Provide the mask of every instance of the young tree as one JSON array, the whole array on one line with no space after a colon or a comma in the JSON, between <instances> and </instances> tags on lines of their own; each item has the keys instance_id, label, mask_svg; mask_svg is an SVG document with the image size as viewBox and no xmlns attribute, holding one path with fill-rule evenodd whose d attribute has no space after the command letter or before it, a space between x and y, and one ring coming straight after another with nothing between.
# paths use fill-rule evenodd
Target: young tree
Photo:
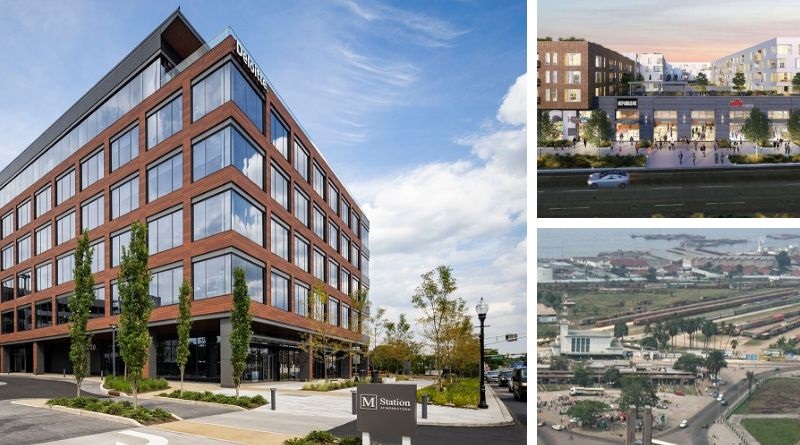
<instances>
[{"instance_id":1,"label":"young tree","mask_svg":"<svg viewBox=\"0 0 800 445\"><path fill-rule=\"evenodd\" d=\"M94 298L94 278L91 271L92 255L92 250L89 245L88 233L85 229L83 233L78 239L75 254L75 264L73 272L74 286L74 293L68 298L68 306L70 311L69 322L71 340L69 356L73 366L73 374L76 382L77 398L81 395L80 387L89 370L89 359L92 337L87 327L90 311Z\"/></svg>"},{"instance_id":2,"label":"young tree","mask_svg":"<svg viewBox=\"0 0 800 445\"><path fill-rule=\"evenodd\" d=\"M742 133L748 140L759 143L761 146L765 145L769 137L769 123L767 114L754 107L742 126Z\"/></svg>"},{"instance_id":3,"label":"young tree","mask_svg":"<svg viewBox=\"0 0 800 445\"><path fill-rule=\"evenodd\" d=\"M558 370L565 371L569 370L569 363L568 359L564 356L554 356L551 360L549 370Z\"/></svg>"},{"instance_id":4,"label":"young tree","mask_svg":"<svg viewBox=\"0 0 800 445\"><path fill-rule=\"evenodd\" d=\"M798 91L796 90L800 90L800 73L796 73L792 80L792 82L793 90Z\"/></svg>"},{"instance_id":5,"label":"young tree","mask_svg":"<svg viewBox=\"0 0 800 445\"><path fill-rule=\"evenodd\" d=\"M583 362L579 362L574 365L572 370L574 375L574 381L577 386L586 387L593 385L593 379L592 375Z\"/></svg>"},{"instance_id":6,"label":"young tree","mask_svg":"<svg viewBox=\"0 0 800 445\"><path fill-rule=\"evenodd\" d=\"M727 363L722 352L723 351L715 350L710 352L706 358L705 365L709 372L717 378L719 373L722 368L727 368Z\"/></svg>"},{"instance_id":7,"label":"young tree","mask_svg":"<svg viewBox=\"0 0 800 445\"><path fill-rule=\"evenodd\" d=\"M621 375L619 369L614 367L610 367L605 371L604 376L604 382L607 384L612 384L615 386L619 384Z\"/></svg>"},{"instance_id":8,"label":"young tree","mask_svg":"<svg viewBox=\"0 0 800 445\"><path fill-rule=\"evenodd\" d=\"M642 375L625 376L622 380L622 392L619 405L622 410L627 411L630 407L634 407L638 418L640 408L648 405L655 406L658 401L656 393L656 387L653 385L648 376Z\"/></svg>"},{"instance_id":9,"label":"young tree","mask_svg":"<svg viewBox=\"0 0 800 445\"><path fill-rule=\"evenodd\" d=\"M549 115L549 111L541 109L537 109L537 145L542 146L553 138L553 132L555 131L555 127Z\"/></svg>"},{"instance_id":10,"label":"young tree","mask_svg":"<svg viewBox=\"0 0 800 445\"><path fill-rule=\"evenodd\" d=\"M437 381L439 391L443 390L441 375L443 352L442 348L448 328L463 319L465 315L465 302L460 298L451 298L451 294L457 289L455 280L452 276L452 267L442 265L422 275L422 282L417 288L415 293L412 297L412 302L415 308L421 312L419 322L422 327L422 333L431 343L433 347L434 365L438 372Z\"/></svg>"},{"instance_id":11,"label":"young tree","mask_svg":"<svg viewBox=\"0 0 800 445\"><path fill-rule=\"evenodd\" d=\"M185 279L181 285L179 291L179 313L177 321L178 343L176 353L176 361L179 367L180 373L181 385L180 390L182 395L184 378L185 366L188 361L190 352L189 347L189 341L191 326L191 307L192 301L190 293L190 289Z\"/></svg>"},{"instance_id":12,"label":"young tree","mask_svg":"<svg viewBox=\"0 0 800 445\"><path fill-rule=\"evenodd\" d=\"M611 130L611 125L607 114L601 110L593 110L584 131L588 141L596 145L599 145L601 141L611 140L613 137Z\"/></svg>"},{"instance_id":13,"label":"young tree","mask_svg":"<svg viewBox=\"0 0 800 445\"><path fill-rule=\"evenodd\" d=\"M629 85L634 79L632 73L624 72L620 77L620 94L629 94Z\"/></svg>"},{"instance_id":14,"label":"young tree","mask_svg":"<svg viewBox=\"0 0 800 445\"><path fill-rule=\"evenodd\" d=\"M699 367L703 366L705 362L703 358L694 354L689 353L685 353L674 362L673 368L677 370L681 370L695 374L697 373Z\"/></svg>"},{"instance_id":15,"label":"young tree","mask_svg":"<svg viewBox=\"0 0 800 445\"><path fill-rule=\"evenodd\" d=\"M740 94L744 89L744 87L746 82L744 74L741 72L737 72L732 80L733 85L734 83L734 87Z\"/></svg>"},{"instance_id":16,"label":"young tree","mask_svg":"<svg viewBox=\"0 0 800 445\"><path fill-rule=\"evenodd\" d=\"M700 72L695 78L695 84L699 86L707 86L709 83L708 79L705 73Z\"/></svg>"},{"instance_id":17,"label":"young tree","mask_svg":"<svg viewBox=\"0 0 800 445\"><path fill-rule=\"evenodd\" d=\"M232 292L233 306L231 312L231 325L232 327L230 336L231 352L231 356L230 360L232 365L233 381L236 391L236 396L238 400L241 377L244 371L250 347L252 316L250 313L250 305L251 301L248 292L244 269L240 267L236 267L233 272L233 294Z\"/></svg>"},{"instance_id":18,"label":"young tree","mask_svg":"<svg viewBox=\"0 0 800 445\"><path fill-rule=\"evenodd\" d=\"M348 350L345 345L333 337L334 327L325 316L329 298L322 282L317 282L312 286L312 290L309 294L309 311L308 316L313 324L313 333L303 335L305 345L309 352L309 356L319 359L323 362L323 377L327 382L328 374L328 358L338 352Z\"/></svg>"},{"instance_id":19,"label":"young tree","mask_svg":"<svg viewBox=\"0 0 800 445\"><path fill-rule=\"evenodd\" d=\"M800 109L793 109L791 111L787 126L787 130L793 142L797 143L800 142Z\"/></svg>"},{"instance_id":20,"label":"young tree","mask_svg":"<svg viewBox=\"0 0 800 445\"><path fill-rule=\"evenodd\" d=\"M582 400L577 402L568 409L567 414L571 417L576 418L581 421L584 425L593 424L596 418L603 414L606 411L611 409L606 403L593 400Z\"/></svg>"},{"instance_id":21,"label":"young tree","mask_svg":"<svg viewBox=\"0 0 800 445\"><path fill-rule=\"evenodd\" d=\"M617 338L621 338L624 342L624 338L628 333L628 327L626 323L622 321L621 321L614 323L614 337Z\"/></svg>"},{"instance_id":22,"label":"young tree","mask_svg":"<svg viewBox=\"0 0 800 445\"><path fill-rule=\"evenodd\" d=\"M775 257L778 266L778 270L781 275L791 269L791 259L786 251L780 251Z\"/></svg>"},{"instance_id":23,"label":"young tree","mask_svg":"<svg viewBox=\"0 0 800 445\"><path fill-rule=\"evenodd\" d=\"M135 220L131 226L131 238L129 247L123 251L119 274L119 291L121 303L121 312L119 320L119 330L117 336L120 346L120 354L124 361L128 378L134 394L134 405L138 408L138 386L143 374L143 368L147 360L151 341L147 325L153 306L153 302L149 295L149 287L151 276L147 266L149 255L147 244L147 225Z\"/></svg>"},{"instance_id":24,"label":"young tree","mask_svg":"<svg viewBox=\"0 0 800 445\"><path fill-rule=\"evenodd\" d=\"M756 376L754 372L752 371L747 371L746 373L746 377L748 384L748 398L749 400L752 394L752 386Z\"/></svg>"}]
</instances>

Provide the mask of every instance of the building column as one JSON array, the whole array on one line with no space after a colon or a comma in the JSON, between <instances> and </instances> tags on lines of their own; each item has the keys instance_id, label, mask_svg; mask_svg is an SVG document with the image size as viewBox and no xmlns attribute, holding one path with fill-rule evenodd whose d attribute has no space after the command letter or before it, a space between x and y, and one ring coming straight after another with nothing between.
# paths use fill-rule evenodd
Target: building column
<instances>
[{"instance_id":1,"label":"building column","mask_svg":"<svg viewBox=\"0 0 800 445\"><path fill-rule=\"evenodd\" d=\"M308 381L313 380L313 361L310 355L306 349L301 349L299 357L300 373L299 378L303 381Z\"/></svg>"},{"instance_id":2,"label":"building column","mask_svg":"<svg viewBox=\"0 0 800 445\"><path fill-rule=\"evenodd\" d=\"M0 373L5 373L9 372L10 366L10 358L7 346L0 346Z\"/></svg>"},{"instance_id":3,"label":"building column","mask_svg":"<svg viewBox=\"0 0 800 445\"><path fill-rule=\"evenodd\" d=\"M652 445L653 427L653 418L652 407L646 405L645 410L643 433L643 445Z\"/></svg>"},{"instance_id":4,"label":"building column","mask_svg":"<svg viewBox=\"0 0 800 445\"><path fill-rule=\"evenodd\" d=\"M230 388L234 387L233 380L233 369L231 363L232 349L231 351L230 339L232 331L231 317L227 317L220 319L220 382L222 387Z\"/></svg>"},{"instance_id":5,"label":"building column","mask_svg":"<svg viewBox=\"0 0 800 445\"><path fill-rule=\"evenodd\" d=\"M352 379L353 353L351 348L349 352L348 350L346 357L343 359L346 369L343 375L343 377L348 379Z\"/></svg>"},{"instance_id":6,"label":"building column","mask_svg":"<svg viewBox=\"0 0 800 445\"><path fill-rule=\"evenodd\" d=\"M628 411L627 427L626 434L626 438L625 445L633 445L635 439L635 435L636 427L635 429L636 417L636 412L634 408Z\"/></svg>"},{"instance_id":7,"label":"building column","mask_svg":"<svg viewBox=\"0 0 800 445\"><path fill-rule=\"evenodd\" d=\"M33 342L33 364L32 371L34 375L42 374L44 367L44 347L38 342Z\"/></svg>"}]
</instances>

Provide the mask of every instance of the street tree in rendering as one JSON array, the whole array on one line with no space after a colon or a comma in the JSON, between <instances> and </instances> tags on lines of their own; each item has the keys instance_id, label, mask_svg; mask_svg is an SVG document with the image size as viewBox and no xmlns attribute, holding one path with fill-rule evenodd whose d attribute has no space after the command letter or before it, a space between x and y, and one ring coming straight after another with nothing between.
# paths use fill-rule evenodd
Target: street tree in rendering
<instances>
[{"instance_id":1,"label":"street tree in rendering","mask_svg":"<svg viewBox=\"0 0 800 445\"><path fill-rule=\"evenodd\" d=\"M762 146L766 145L769 135L769 123L767 114L757 108L753 108L742 126L742 134L749 140L757 143Z\"/></svg>"},{"instance_id":2,"label":"street tree in rendering","mask_svg":"<svg viewBox=\"0 0 800 445\"><path fill-rule=\"evenodd\" d=\"M621 94L629 94L629 85L634 79L631 73L625 71L620 77L620 90L619 90Z\"/></svg>"},{"instance_id":3,"label":"street tree in rendering","mask_svg":"<svg viewBox=\"0 0 800 445\"><path fill-rule=\"evenodd\" d=\"M178 341L176 352L176 361L179 368L181 385L180 390L182 395L185 369L190 353L189 342L191 327L191 306L192 302L190 288L184 279L179 289L179 312L177 321Z\"/></svg>"},{"instance_id":4,"label":"street tree in rendering","mask_svg":"<svg viewBox=\"0 0 800 445\"><path fill-rule=\"evenodd\" d=\"M412 297L412 303L422 316L418 319L424 338L428 340L432 347L434 358L434 366L437 372L437 383L439 391L443 390L441 375L444 351L443 346L449 329L454 325L461 322L466 315L466 306L464 300L458 297L452 297L453 292L457 289L455 280L452 275L452 267L442 265L433 270L421 275L422 281Z\"/></svg>"},{"instance_id":5,"label":"street tree in rendering","mask_svg":"<svg viewBox=\"0 0 800 445\"><path fill-rule=\"evenodd\" d=\"M446 364L451 376L454 375L453 370L457 370L462 376L468 373L474 374L479 368L480 364L480 350L479 339L473 332L472 323L469 317L464 317L461 323L455 324L448 329L445 335L444 348L444 364Z\"/></svg>"},{"instance_id":6,"label":"street tree in rendering","mask_svg":"<svg viewBox=\"0 0 800 445\"><path fill-rule=\"evenodd\" d=\"M598 145L603 141L607 141L613 138L610 121L605 111L599 110L593 110L586 125L585 125L584 130L587 140L593 144Z\"/></svg>"},{"instance_id":7,"label":"street tree in rendering","mask_svg":"<svg viewBox=\"0 0 800 445\"><path fill-rule=\"evenodd\" d=\"M794 91L796 91L800 90L800 73L796 73L792 80L792 87Z\"/></svg>"},{"instance_id":8,"label":"street tree in rendering","mask_svg":"<svg viewBox=\"0 0 800 445\"><path fill-rule=\"evenodd\" d=\"M756 376L754 372L752 371L747 371L745 375L748 385L748 398L749 400L752 394L752 387Z\"/></svg>"},{"instance_id":9,"label":"street tree in rendering","mask_svg":"<svg viewBox=\"0 0 800 445\"><path fill-rule=\"evenodd\" d=\"M547 110L537 109L537 145L542 146L551 140L555 131L555 126L553 123Z\"/></svg>"},{"instance_id":10,"label":"street tree in rendering","mask_svg":"<svg viewBox=\"0 0 800 445\"><path fill-rule=\"evenodd\" d=\"M94 299L94 278L91 270L92 254L87 233L85 229L83 233L77 240L77 247L75 253L73 276L74 282L74 291L68 300L70 336L71 337L69 356L72 363L74 379L76 383L77 397L80 397L80 390L82 382L89 372L89 357L92 340L91 334L88 330L87 326L90 313L90 309Z\"/></svg>"},{"instance_id":11,"label":"street tree in rendering","mask_svg":"<svg viewBox=\"0 0 800 445\"><path fill-rule=\"evenodd\" d=\"M625 376L622 380L622 390L619 405L623 411L628 411L632 406L635 410L637 418L641 407L648 406L655 406L658 401L655 387L650 380L648 376L642 375Z\"/></svg>"},{"instance_id":12,"label":"street tree in rendering","mask_svg":"<svg viewBox=\"0 0 800 445\"><path fill-rule=\"evenodd\" d=\"M130 243L127 249L123 247L123 251L119 274L119 281L118 285L121 303L121 312L119 320L119 328L117 336L120 346L120 354L124 361L127 372L127 377L131 385L134 397L134 405L138 408L138 386L143 374L143 368L147 360L151 343L151 337L148 331L148 321L153 308L153 302L149 294L151 275L148 269L147 225L135 220L131 226L131 236Z\"/></svg>"},{"instance_id":13,"label":"street tree in rendering","mask_svg":"<svg viewBox=\"0 0 800 445\"><path fill-rule=\"evenodd\" d=\"M236 267L233 272L232 306L231 313L231 335L230 333L232 375L237 399L238 399L241 380L245 367L250 348L252 316L250 312L250 306L251 300L248 294L247 284L244 269L240 267Z\"/></svg>"},{"instance_id":14,"label":"street tree in rendering","mask_svg":"<svg viewBox=\"0 0 800 445\"><path fill-rule=\"evenodd\" d=\"M323 363L323 377L327 382L329 358L339 352L348 350L348 347L334 337L334 327L325 316L329 300L329 296L325 290L324 283L318 281L312 287L309 297L308 317L312 323L312 332L303 335L304 345L309 352L309 356Z\"/></svg>"},{"instance_id":15,"label":"street tree in rendering","mask_svg":"<svg viewBox=\"0 0 800 445\"><path fill-rule=\"evenodd\" d=\"M723 352L719 350L715 350L708 353L705 362L705 366L708 370L711 375L718 379L718 374L722 368L727 368L727 363L724 356Z\"/></svg>"},{"instance_id":16,"label":"street tree in rendering","mask_svg":"<svg viewBox=\"0 0 800 445\"><path fill-rule=\"evenodd\" d=\"M740 93L744 90L744 88L746 81L744 74L741 72L737 72L732 80L735 89Z\"/></svg>"},{"instance_id":17,"label":"street tree in rendering","mask_svg":"<svg viewBox=\"0 0 800 445\"><path fill-rule=\"evenodd\" d=\"M780 251L775 257L777 263L779 274L783 274L791 269L791 259L789 255L786 251Z\"/></svg>"},{"instance_id":18,"label":"street tree in rendering","mask_svg":"<svg viewBox=\"0 0 800 445\"><path fill-rule=\"evenodd\" d=\"M694 83L698 88L701 92L705 92L707 87L709 83L707 76L706 77L705 73L700 72L702 73L698 73L695 79Z\"/></svg>"},{"instance_id":19,"label":"street tree in rendering","mask_svg":"<svg viewBox=\"0 0 800 445\"><path fill-rule=\"evenodd\" d=\"M792 141L796 143L800 142L800 109L793 109L791 111L787 126L787 130Z\"/></svg>"},{"instance_id":20,"label":"street tree in rendering","mask_svg":"<svg viewBox=\"0 0 800 445\"><path fill-rule=\"evenodd\" d=\"M625 334L626 335L628 335L628 328L627 324L623 321L619 321L614 324L614 337L622 339L624 341Z\"/></svg>"}]
</instances>

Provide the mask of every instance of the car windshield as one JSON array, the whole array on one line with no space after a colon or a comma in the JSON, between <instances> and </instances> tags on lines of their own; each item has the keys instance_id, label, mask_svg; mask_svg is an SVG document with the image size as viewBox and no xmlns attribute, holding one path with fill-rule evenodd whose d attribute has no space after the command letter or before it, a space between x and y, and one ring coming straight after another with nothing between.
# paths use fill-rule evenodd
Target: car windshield
<instances>
[{"instance_id":1,"label":"car windshield","mask_svg":"<svg viewBox=\"0 0 800 445\"><path fill-rule=\"evenodd\" d=\"M521 369L520 374L522 379L526 379L527 377L527 370L525 369Z\"/></svg>"}]
</instances>

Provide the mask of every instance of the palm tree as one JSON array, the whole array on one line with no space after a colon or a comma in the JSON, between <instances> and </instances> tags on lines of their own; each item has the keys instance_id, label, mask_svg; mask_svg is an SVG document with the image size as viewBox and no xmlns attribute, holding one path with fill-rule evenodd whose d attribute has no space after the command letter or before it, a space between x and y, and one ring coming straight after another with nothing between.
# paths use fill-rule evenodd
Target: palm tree
<instances>
[{"instance_id":1,"label":"palm tree","mask_svg":"<svg viewBox=\"0 0 800 445\"><path fill-rule=\"evenodd\" d=\"M752 371L747 371L746 373L746 377L748 384L748 399L750 399L753 382L755 378L755 373Z\"/></svg>"},{"instance_id":2,"label":"palm tree","mask_svg":"<svg viewBox=\"0 0 800 445\"><path fill-rule=\"evenodd\" d=\"M713 350L707 355L705 366L708 370L710 374L714 375L716 381L718 378L718 374L722 368L727 368L727 363L724 356L723 352L719 350Z\"/></svg>"},{"instance_id":3,"label":"palm tree","mask_svg":"<svg viewBox=\"0 0 800 445\"><path fill-rule=\"evenodd\" d=\"M672 318L667 321L667 329L670 337L670 341L673 349L674 349L674 337L679 333L681 329L680 324L680 320L677 318Z\"/></svg>"},{"instance_id":4,"label":"palm tree","mask_svg":"<svg viewBox=\"0 0 800 445\"><path fill-rule=\"evenodd\" d=\"M693 339L694 333L698 331L701 326L702 320L698 318L688 318L690 319L685 319L685 323L684 330L689 336L689 347L693 349Z\"/></svg>"},{"instance_id":5,"label":"palm tree","mask_svg":"<svg viewBox=\"0 0 800 445\"><path fill-rule=\"evenodd\" d=\"M738 340L734 339L730 341L730 345L733 351L733 354L731 355L735 356L735 349L737 348L738 344Z\"/></svg>"},{"instance_id":6,"label":"palm tree","mask_svg":"<svg viewBox=\"0 0 800 445\"><path fill-rule=\"evenodd\" d=\"M713 321L709 320L703 320L700 329L704 337L704 349L707 349L709 340L713 337L716 332L716 326Z\"/></svg>"}]
</instances>

